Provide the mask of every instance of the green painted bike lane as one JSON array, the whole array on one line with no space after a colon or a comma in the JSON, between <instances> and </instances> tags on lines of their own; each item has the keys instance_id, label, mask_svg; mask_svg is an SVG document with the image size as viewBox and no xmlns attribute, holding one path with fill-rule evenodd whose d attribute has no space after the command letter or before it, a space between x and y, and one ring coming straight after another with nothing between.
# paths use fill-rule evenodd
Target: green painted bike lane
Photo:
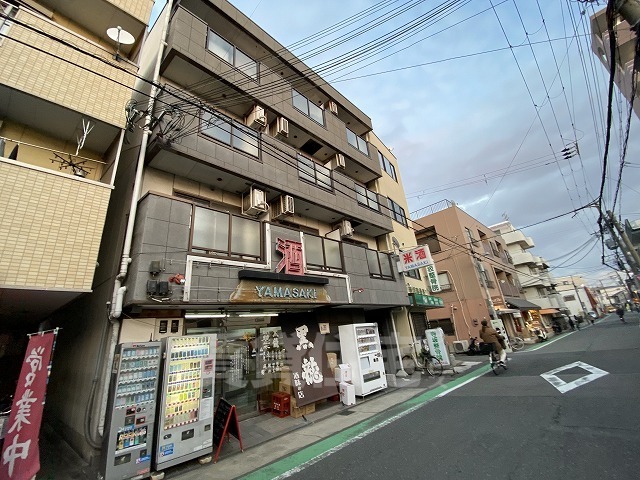
<instances>
[{"instance_id":1,"label":"green painted bike lane","mask_svg":"<svg viewBox=\"0 0 640 480\"><path fill-rule=\"evenodd\" d=\"M488 365L483 365L473 371L447 383L426 391L354 425L316 442L288 456L256 470L240 478L244 480L258 480L282 478L303 470L307 466L314 464L335 452L418 409L425 404L437 398L444 396L483 375L491 369Z\"/></svg>"}]
</instances>

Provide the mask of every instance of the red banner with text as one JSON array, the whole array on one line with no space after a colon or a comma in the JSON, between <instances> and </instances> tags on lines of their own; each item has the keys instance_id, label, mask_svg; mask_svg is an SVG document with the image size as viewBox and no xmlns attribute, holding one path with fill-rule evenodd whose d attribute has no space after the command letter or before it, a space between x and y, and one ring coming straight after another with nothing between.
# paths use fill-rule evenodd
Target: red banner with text
<instances>
[{"instance_id":1,"label":"red banner with text","mask_svg":"<svg viewBox=\"0 0 640 480\"><path fill-rule=\"evenodd\" d=\"M15 394L6 430L0 465L0 478L14 480L25 480L33 478L40 469L39 448L39 434L48 379L49 366L55 339L55 331L39 334L34 334L30 338Z\"/></svg>"}]
</instances>

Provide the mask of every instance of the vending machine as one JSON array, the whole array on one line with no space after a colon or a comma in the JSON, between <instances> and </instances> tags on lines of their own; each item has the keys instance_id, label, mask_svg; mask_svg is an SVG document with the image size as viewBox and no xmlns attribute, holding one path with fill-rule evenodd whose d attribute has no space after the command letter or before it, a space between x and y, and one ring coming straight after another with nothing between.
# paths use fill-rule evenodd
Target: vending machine
<instances>
[{"instance_id":1,"label":"vending machine","mask_svg":"<svg viewBox=\"0 0 640 480\"><path fill-rule=\"evenodd\" d=\"M104 480L138 479L148 477L150 473L154 440L153 435L156 410L159 372L161 360L161 342L147 342L145 343L126 343L117 345L113 363L111 389L108 406L108 416L104 439L102 468Z\"/></svg>"},{"instance_id":2,"label":"vending machine","mask_svg":"<svg viewBox=\"0 0 640 480\"><path fill-rule=\"evenodd\" d=\"M213 452L212 428L214 413L214 393L216 346L217 335L209 334L163 338L164 357L160 405L157 426L157 444L154 469L161 470Z\"/></svg>"},{"instance_id":3,"label":"vending machine","mask_svg":"<svg viewBox=\"0 0 640 480\"><path fill-rule=\"evenodd\" d=\"M363 396L387 388L386 376L377 325L376 323L366 323L362 324L344 325L339 326L340 343L342 362L350 365L352 370L352 381L357 396Z\"/></svg>"}]
</instances>

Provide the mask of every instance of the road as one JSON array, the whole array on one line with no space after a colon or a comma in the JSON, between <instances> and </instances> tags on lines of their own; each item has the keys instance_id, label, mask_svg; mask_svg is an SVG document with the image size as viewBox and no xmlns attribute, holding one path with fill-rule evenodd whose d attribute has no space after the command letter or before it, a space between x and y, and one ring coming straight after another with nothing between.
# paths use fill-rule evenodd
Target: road
<instances>
[{"instance_id":1,"label":"road","mask_svg":"<svg viewBox=\"0 0 640 480\"><path fill-rule=\"evenodd\" d=\"M350 478L384 479L395 478L479 479L483 478L514 479L638 479L640 468L640 329L637 313L628 314L628 323L622 324L616 315L611 315L582 330L564 334L528 350L510 355L509 369L498 376L488 372L438 398L431 398L381 427L332 449L303 465L292 464L279 478L305 479ZM288 460L283 458L278 467L258 470L246 478L272 478L269 472L281 470ZM564 368L550 379L556 386L540 375Z\"/></svg>"}]
</instances>

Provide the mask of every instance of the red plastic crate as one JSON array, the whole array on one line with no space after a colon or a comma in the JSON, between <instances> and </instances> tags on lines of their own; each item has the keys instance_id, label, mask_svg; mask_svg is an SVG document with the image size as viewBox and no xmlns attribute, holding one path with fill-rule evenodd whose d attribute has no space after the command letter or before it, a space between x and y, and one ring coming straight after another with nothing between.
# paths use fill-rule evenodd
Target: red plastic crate
<instances>
[{"instance_id":1,"label":"red plastic crate","mask_svg":"<svg viewBox=\"0 0 640 480\"><path fill-rule=\"evenodd\" d=\"M290 415L290 405L291 403L289 394L284 392L277 392L272 395L272 413L277 416L281 418L285 417Z\"/></svg>"}]
</instances>

